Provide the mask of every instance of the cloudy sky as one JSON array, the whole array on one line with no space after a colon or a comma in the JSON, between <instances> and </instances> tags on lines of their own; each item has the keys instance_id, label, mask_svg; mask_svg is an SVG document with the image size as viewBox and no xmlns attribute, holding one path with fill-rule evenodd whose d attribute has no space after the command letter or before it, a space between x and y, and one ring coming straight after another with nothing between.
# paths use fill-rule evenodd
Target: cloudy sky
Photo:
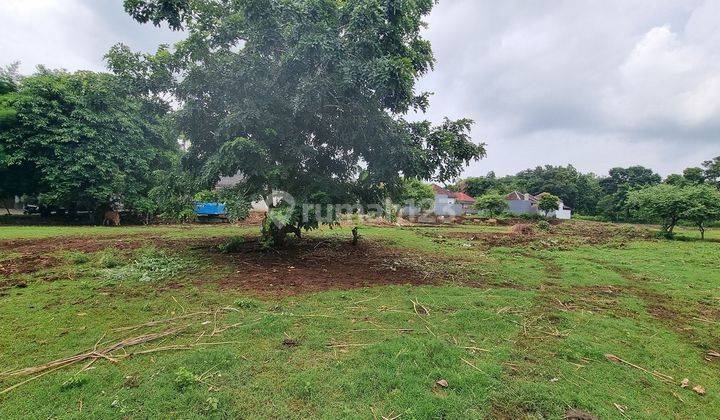
<instances>
[{"instance_id":1,"label":"cloudy sky","mask_svg":"<svg viewBox=\"0 0 720 420\"><path fill-rule=\"evenodd\" d=\"M421 89L435 92L428 115L430 119L469 117L476 121L473 138L488 143L488 158L470 166L466 175L480 175L492 170L501 175L543 164L572 164L581 170L604 174L611 166L647 165L666 175L720 154L720 0L606 0L584 1L442 0L431 15L426 35L432 42L438 61L435 71L420 82ZM54 68L103 70L103 54L119 40L138 50L152 51L159 43L173 43L181 34L137 24L122 11L121 0L0 0L0 66L20 59L22 73L30 73L38 63Z\"/></svg>"}]
</instances>

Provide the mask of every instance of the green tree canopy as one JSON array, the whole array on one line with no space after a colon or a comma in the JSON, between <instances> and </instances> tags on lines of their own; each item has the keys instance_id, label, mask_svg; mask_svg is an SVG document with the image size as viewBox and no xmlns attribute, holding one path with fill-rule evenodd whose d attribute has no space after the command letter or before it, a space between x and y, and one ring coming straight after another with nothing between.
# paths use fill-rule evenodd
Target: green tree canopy
<instances>
[{"instance_id":1,"label":"green tree canopy","mask_svg":"<svg viewBox=\"0 0 720 420\"><path fill-rule=\"evenodd\" d=\"M676 225L680 221L684 214L691 206L689 196L685 188L680 186L665 184L661 184L638 190L631 191L628 195L627 202L629 208L636 217L641 220L651 222L656 221L662 224L663 231L669 234L672 234Z\"/></svg>"},{"instance_id":2,"label":"green tree canopy","mask_svg":"<svg viewBox=\"0 0 720 420\"><path fill-rule=\"evenodd\" d=\"M508 203L506 199L503 195L496 193L489 193L478 198L473 206L478 210L486 212L490 217L495 217L501 214L508 209Z\"/></svg>"},{"instance_id":3,"label":"green tree canopy","mask_svg":"<svg viewBox=\"0 0 720 420\"><path fill-rule=\"evenodd\" d=\"M608 176L599 179L599 183L605 194L598 203L597 208L600 214L613 221L628 220L631 216L628 210L627 201L628 194L632 191L646 187L660 184L662 178L651 169L640 166L634 166L627 168L614 168L610 170Z\"/></svg>"},{"instance_id":4,"label":"green tree canopy","mask_svg":"<svg viewBox=\"0 0 720 420\"><path fill-rule=\"evenodd\" d=\"M164 166L171 155L178 152L177 142L169 135L163 123L168 107L158 102L131 94L115 76L104 73L51 71L41 68L37 74L22 79L15 91L0 96L0 107L13 109L13 117L6 121L0 133L0 147L4 152L5 170L15 174L12 178L24 180L22 184L14 187L15 191L40 196L42 204L70 207L78 205L94 208L114 198L120 199L128 208L147 194L152 170Z\"/></svg>"},{"instance_id":5,"label":"green tree canopy","mask_svg":"<svg viewBox=\"0 0 720 420\"><path fill-rule=\"evenodd\" d=\"M407 179L402 182L401 194L397 198L401 204L409 204L421 209L424 210L430 209L433 205L435 195L432 186L429 185L417 179Z\"/></svg>"},{"instance_id":6,"label":"green tree canopy","mask_svg":"<svg viewBox=\"0 0 720 420\"><path fill-rule=\"evenodd\" d=\"M466 178L458 183L458 190L462 191L472 197L479 197L492 190L501 190L502 186L500 182L493 171L489 171L486 176Z\"/></svg>"},{"instance_id":7,"label":"green tree canopy","mask_svg":"<svg viewBox=\"0 0 720 420\"><path fill-rule=\"evenodd\" d=\"M414 0L379 2L375 0L245 0L229 2L155 1L125 0L125 7L139 22L168 23L173 27L184 27L189 37L171 49L163 48L153 56L132 53L126 46L115 46L107 56L111 68L131 85L157 93L170 93L183 105L178 116L178 124L191 143L185 164L210 187L221 176L242 173L249 194L268 194L273 190L287 191L301 204L321 198L336 203L351 203L397 192L403 178L432 179L443 182L456 178L468 163L485 155L485 147L473 143L468 135L473 121L462 119L434 125L427 121L409 122L401 116L410 110L425 110L430 95L415 91L416 80L432 68L434 61L429 42L420 37L424 17L432 10L434 0ZM279 240L289 232L316 227L317 221L304 222L287 214L277 219L289 221L271 234Z\"/></svg>"},{"instance_id":8,"label":"green tree canopy","mask_svg":"<svg viewBox=\"0 0 720 420\"><path fill-rule=\"evenodd\" d=\"M538 209L544 212L546 217L552 212L558 210L559 206L560 198L552 194L548 193L542 193L538 201Z\"/></svg>"},{"instance_id":9,"label":"green tree canopy","mask_svg":"<svg viewBox=\"0 0 720 420\"><path fill-rule=\"evenodd\" d=\"M578 213L591 214L595 212L597 204L603 194L597 179L594 174L581 174L573 165L563 166L546 165L522 171L514 176L499 180L500 184L508 185L515 189L536 194L547 192L560 198L569 206ZM509 192L506 187L505 192Z\"/></svg>"},{"instance_id":10,"label":"green tree canopy","mask_svg":"<svg viewBox=\"0 0 720 420\"><path fill-rule=\"evenodd\" d=\"M705 236L705 227L706 223L720 219L720 191L709 185L695 185L685 188L684 193L687 198L687 207L682 214L682 218L691 222L700 230L702 240Z\"/></svg>"},{"instance_id":11,"label":"green tree canopy","mask_svg":"<svg viewBox=\"0 0 720 420\"><path fill-rule=\"evenodd\" d=\"M705 174L703 168L697 167L688 167L683 172L683 177L687 183L692 184L701 184L705 182Z\"/></svg>"},{"instance_id":12,"label":"green tree canopy","mask_svg":"<svg viewBox=\"0 0 720 420\"><path fill-rule=\"evenodd\" d=\"M627 168L612 168L609 172L609 176L600 179L600 184L606 194L612 195L621 192L626 192L631 190L659 184L661 183L661 177L651 169L640 166L634 166Z\"/></svg>"},{"instance_id":13,"label":"green tree canopy","mask_svg":"<svg viewBox=\"0 0 720 420\"><path fill-rule=\"evenodd\" d=\"M716 185L716 187L720 188L720 155L711 160L706 161L703 163L704 173L705 179L710 182Z\"/></svg>"}]
</instances>

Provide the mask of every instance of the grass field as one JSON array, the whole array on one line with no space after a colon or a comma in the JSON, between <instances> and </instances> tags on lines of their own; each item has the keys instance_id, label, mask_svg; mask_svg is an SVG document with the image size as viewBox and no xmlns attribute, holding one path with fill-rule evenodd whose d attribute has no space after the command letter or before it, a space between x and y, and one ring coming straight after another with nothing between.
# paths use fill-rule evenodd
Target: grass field
<instances>
[{"instance_id":1,"label":"grass field","mask_svg":"<svg viewBox=\"0 0 720 420\"><path fill-rule=\"evenodd\" d=\"M349 227L316 231L287 251L262 253L256 249L256 229L225 226L101 228L97 227L0 227L0 400L0 418L202 418L562 418L572 413L608 418L720 418L720 318L720 230L710 230L702 242L695 231L683 230L675 241L655 239L654 232L632 226L573 221L542 231L517 233L509 227L472 225L449 227L362 227L360 246L351 247ZM226 254L217 248L240 234L246 238ZM74 363L40 366L86 352ZM705 395L692 390L702 385Z\"/></svg>"}]
</instances>

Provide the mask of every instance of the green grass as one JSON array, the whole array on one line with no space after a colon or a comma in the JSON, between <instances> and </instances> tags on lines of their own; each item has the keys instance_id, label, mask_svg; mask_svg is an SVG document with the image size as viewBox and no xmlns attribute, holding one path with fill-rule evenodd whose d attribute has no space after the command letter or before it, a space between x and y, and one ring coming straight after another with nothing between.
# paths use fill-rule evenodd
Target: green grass
<instances>
[{"instance_id":1,"label":"green grass","mask_svg":"<svg viewBox=\"0 0 720 420\"><path fill-rule=\"evenodd\" d=\"M241 234L245 232L257 232L258 228L237 227L226 225L188 225L184 226L135 226L112 228L97 226L84 227L78 226L0 226L0 240L17 239L31 239L72 236L96 236L155 235L160 235L171 238L199 238L211 236L225 236Z\"/></svg>"},{"instance_id":2,"label":"green grass","mask_svg":"<svg viewBox=\"0 0 720 420\"><path fill-rule=\"evenodd\" d=\"M604 418L720 418L720 360L705 361L706 352L720 349L720 244L712 241L618 240L592 245L569 242L558 235L520 246L482 247L480 242L443 234L447 232L503 234L509 228L477 226L438 228L361 228L362 241L386 244L425 262L439 281L437 285L415 286L401 285L327 291L271 298L240 290L218 288L216 281L229 273L232 253L211 259L201 252L167 245L155 239L202 239L254 234L257 229L226 226L116 228L72 227L0 227L0 240L78 236L93 238L121 236L146 238L138 250L115 250L109 241L106 249L89 252L56 250L57 264L31 274L11 274L12 279L25 281L28 287L0 286L0 373L31 366L91 349L98 341L109 342L169 328L165 324L121 332L117 328L205 311L172 324L188 326L182 333L127 350L134 351L172 345L211 342L226 343L129 357L114 364L101 359L81 373L82 364L49 373L0 396L0 418L382 418L562 418L569 407ZM668 384L636 368L608 361L606 353L673 378ZM311 237L350 239L349 227L311 232ZM704 397L678 386L684 377L708 390ZM0 250L0 268L21 256L16 250ZM0 390L18 383L24 378L0 378ZM694 231L681 229L680 236L693 239ZM446 389L435 384L440 378L449 382ZM718 230L711 230L707 238L720 238Z\"/></svg>"}]
</instances>

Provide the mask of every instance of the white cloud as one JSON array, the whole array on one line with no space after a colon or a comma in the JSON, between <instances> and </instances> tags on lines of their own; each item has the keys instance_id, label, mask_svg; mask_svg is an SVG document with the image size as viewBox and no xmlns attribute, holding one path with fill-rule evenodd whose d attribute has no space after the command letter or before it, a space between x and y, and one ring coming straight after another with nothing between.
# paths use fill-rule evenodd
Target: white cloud
<instances>
[{"instance_id":1,"label":"white cloud","mask_svg":"<svg viewBox=\"0 0 720 420\"><path fill-rule=\"evenodd\" d=\"M39 63L52 68L64 68L71 71L82 69L101 71L106 68L102 57L114 43L124 42L139 50L151 51L164 42L173 42L181 38L181 34L156 28L150 25L141 25L132 20L123 10L122 1L116 0L0 0L0 65L6 65L18 60L22 62L21 71L30 74Z\"/></svg>"},{"instance_id":2,"label":"white cloud","mask_svg":"<svg viewBox=\"0 0 720 420\"><path fill-rule=\"evenodd\" d=\"M54 68L59 67L94 69L102 68L95 57L88 56L86 52L89 44L93 47L92 35L101 33L92 12L74 0L63 1L51 0L4 0L0 5L0 13L3 23L0 27L0 51L2 51L2 64L19 60L23 61L21 69L24 73L31 72L37 64L44 64Z\"/></svg>"},{"instance_id":3,"label":"white cloud","mask_svg":"<svg viewBox=\"0 0 720 420\"><path fill-rule=\"evenodd\" d=\"M613 122L630 130L647 130L654 133L664 130L675 132L686 132L689 137L702 137L715 131L720 124L720 64L717 53L720 49L720 45L706 42L693 42L672 31L669 26L651 28L635 46L619 69L619 81L607 91L604 103L607 113L608 125ZM705 132L708 128L713 130L709 133Z\"/></svg>"}]
</instances>

